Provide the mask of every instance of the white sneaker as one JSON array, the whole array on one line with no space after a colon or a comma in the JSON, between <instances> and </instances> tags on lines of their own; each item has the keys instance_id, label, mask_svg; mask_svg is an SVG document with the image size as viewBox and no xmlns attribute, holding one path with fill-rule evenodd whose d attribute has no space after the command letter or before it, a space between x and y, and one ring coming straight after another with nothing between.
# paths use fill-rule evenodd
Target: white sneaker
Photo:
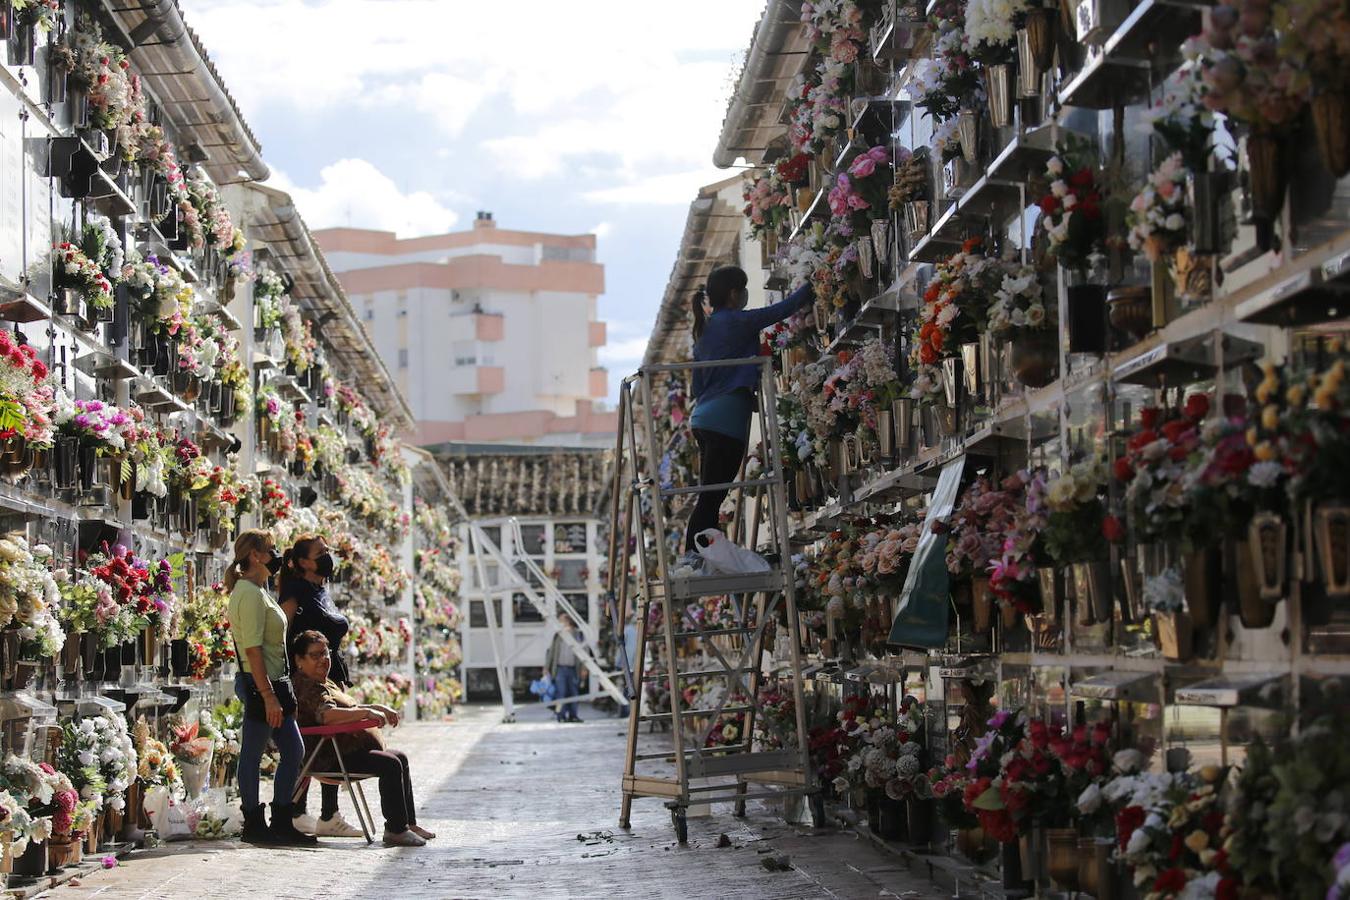
<instances>
[{"instance_id":1,"label":"white sneaker","mask_svg":"<svg viewBox=\"0 0 1350 900\"><path fill-rule=\"evenodd\" d=\"M345 820L339 811L330 820L318 819L317 830L313 833L320 837L364 837L364 832L359 828L352 825Z\"/></svg>"},{"instance_id":2,"label":"white sneaker","mask_svg":"<svg viewBox=\"0 0 1350 900\"><path fill-rule=\"evenodd\" d=\"M426 846L426 841L422 838L410 830L406 830L400 833L396 833L386 830L383 836L383 842L385 846L418 847Z\"/></svg>"},{"instance_id":3,"label":"white sneaker","mask_svg":"<svg viewBox=\"0 0 1350 900\"><path fill-rule=\"evenodd\" d=\"M316 820L314 816L307 814L295 815L292 820L292 824L295 829L305 834L314 835L316 832Z\"/></svg>"}]
</instances>

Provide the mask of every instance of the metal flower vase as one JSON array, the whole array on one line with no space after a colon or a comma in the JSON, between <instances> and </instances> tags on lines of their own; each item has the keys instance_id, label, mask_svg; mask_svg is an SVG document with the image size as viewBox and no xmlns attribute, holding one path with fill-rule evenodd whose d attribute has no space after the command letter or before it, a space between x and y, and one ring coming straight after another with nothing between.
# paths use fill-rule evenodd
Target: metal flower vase
<instances>
[{"instance_id":1,"label":"metal flower vase","mask_svg":"<svg viewBox=\"0 0 1350 900\"><path fill-rule=\"evenodd\" d=\"M1350 595L1350 505L1338 503L1317 506L1313 516L1314 541L1325 592L1329 598L1342 598Z\"/></svg>"},{"instance_id":2,"label":"metal flower vase","mask_svg":"<svg viewBox=\"0 0 1350 900\"><path fill-rule=\"evenodd\" d=\"M971 591L973 614L973 622L972 629L977 634L983 634L989 632L992 626L992 614L994 599L989 576L977 576L972 580Z\"/></svg>"},{"instance_id":3,"label":"metal flower vase","mask_svg":"<svg viewBox=\"0 0 1350 900\"><path fill-rule=\"evenodd\" d=\"M883 464L892 464L895 460L896 437L895 430L895 418L892 409L882 408L876 411L876 431L878 447L878 454Z\"/></svg>"},{"instance_id":4,"label":"metal flower vase","mask_svg":"<svg viewBox=\"0 0 1350 900\"><path fill-rule=\"evenodd\" d=\"M1035 331L1021 331L1011 342L1009 362L1012 374L1020 384L1033 389L1044 387L1054 381L1057 373L1059 357L1058 334L1050 329Z\"/></svg>"},{"instance_id":5,"label":"metal flower vase","mask_svg":"<svg viewBox=\"0 0 1350 900\"><path fill-rule=\"evenodd\" d=\"M1289 528L1283 517L1271 512L1260 512L1253 516L1245 540L1237 543L1235 559L1239 592L1239 615L1245 628L1267 628L1273 620L1275 603L1284 597L1288 574L1288 552Z\"/></svg>"},{"instance_id":6,"label":"metal flower vase","mask_svg":"<svg viewBox=\"0 0 1350 900\"><path fill-rule=\"evenodd\" d=\"M1315 92L1311 102L1312 119L1319 149L1324 165L1333 176L1340 178L1350 172L1350 91L1321 89Z\"/></svg>"},{"instance_id":7,"label":"metal flower vase","mask_svg":"<svg viewBox=\"0 0 1350 900\"><path fill-rule=\"evenodd\" d=\"M1017 98L1022 99L1038 97L1040 91L1040 82L1045 71L1037 65L1032 49L1030 33L1026 27L1016 31L1016 38L1018 61L1017 86Z\"/></svg>"},{"instance_id":8,"label":"metal flower vase","mask_svg":"<svg viewBox=\"0 0 1350 900\"><path fill-rule=\"evenodd\" d=\"M931 217L931 201L910 201L903 204L902 211L906 236L911 245L924 238L929 233Z\"/></svg>"},{"instance_id":9,"label":"metal flower vase","mask_svg":"<svg viewBox=\"0 0 1350 900\"><path fill-rule=\"evenodd\" d=\"M1050 828L1045 830L1046 844L1047 874L1060 889L1067 891L1077 890L1079 883L1078 832L1072 828Z\"/></svg>"},{"instance_id":10,"label":"metal flower vase","mask_svg":"<svg viewBox=\"0 0 1350 900\"><path fill-rule=\"evenodd\" d=\"M1008 62L989 66L984 69L985 74L988 105L991 122L994 128L1002 128L1011 126L1013 122L1014 92L1013 82L1014 78L1013 65Z\"/></svg>"},{"instance_id":11,"label":"metal flower vase","mask_svg":"<svg viewBox=\"0 0 1350 900\"><path fill-rule=\"evenodd\" d=\"M892 240L891 235L891 223L889 217L877 219L872 219L870 225L870 236L876 263L883 268L889 263Z\"/></svg>"},{"instance_id":12,"label":"metal flower vase","mask_svg":"<svg viewBox=\"0 0 1350 900\"><path fill-rule=\"evenodd\" d=\"M1271 247L1270 226L1278 219L1284 204L1287 187L1282 138L1273 133L1265 132L1255 132L1248 136L1246 146L1250 192L1253 218L1265 227L1258 230L1258 243L1264 251Z\"/></svg>"},{"instance_id":13,"label":"metal flower vase","mask_svg":"<svg viewBox=\"0 0 1350 900\"><path fill-rule=\"evenodd\" d=\"M972 109L960 109L957 116L957 134L962 156L967 163L974 164L978 161L978 139L979 131L978 126L979 120L977 111Z\"/></svg>"},{"instance_id":14,"label":"metal flower vase","mask_svg":"<svg viewBox=\"0 0 1350 900\"><path fill-rule=\"evenodd\" d=\"M870 279L874 277L875 271L875 254L871 235L858 238L856 242L859 269L864 279Z\"/></svg>"},{"instance_id":15,"label":"metal flower vase","mask_svg":"<svg viewBox=\"0 0 1350 900\"><path fill-rule=\"evenodd\" d=\"M1160 649L1164 658L1170 661L1181 662L1188 661L1193 655L1194 624L1190 615L1184 611L1156 612L1154 616L1154 625Z\"/></svg>"},{"instance_id":16,"label":"metal flower vase","mask_svg":"<svg viewBox=\"0 0 1350 900\"><path fill-rule=\"evenodd\" d=\"M1207 255L1219 252L1221 248L1222 228L1221 205L1229 185L1227 172L1200 172L1189 174L1187 178L1187 192L1191 213L1191 228L1190 243L1192 252L1198 255Z\"/></svg>"},{"instance_id":17,"label":"metal flower vase","mask_svg":"<svg viewBox=\"0 0 1350 900\"><path fill-rule=\"evenodd\" d=\"M1079 624L1092 625L1106 622L1111 619L1111 599L1110 566L1106 560L1096 560L1088 562L1080 562L1070 565Z\"/></svg>"},{"instance_id":18,"label":"metal flower vase","mask_svg":"<svg viewBox=\"0 0 1350 900\"><path fill-rule=\"evenodd\" d=\"M1219 617L1222 558L1218 548L1206 548L1184 554L1182 558L1182 574L1187 606L1195 627L1205 629L1213 626Z\"/></svg>"},{"instance_id":19,"label":"metal flower vase","mask_svg":"<svg viewBox=\"0 0 1350 900\"><path fill-rule=\"evenodd\" d=\"M895 446L901 450L908 450L912 448L914 401L908 397L892 401L891 408L895 430Z\"/></svg>"}]
</instances>

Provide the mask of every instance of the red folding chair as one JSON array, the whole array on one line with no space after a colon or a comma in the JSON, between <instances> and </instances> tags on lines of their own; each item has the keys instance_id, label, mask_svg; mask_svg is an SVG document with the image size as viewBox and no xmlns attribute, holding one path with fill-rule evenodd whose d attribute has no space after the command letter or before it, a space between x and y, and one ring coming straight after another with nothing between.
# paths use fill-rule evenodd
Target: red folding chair
<instances>
[{"instance_id":1,"label":"red folding chair","mask_svg":"<svg viewBox=\"0 0 1350 900\"><path fill-rule=\"evenodd\" d=\"M325 784L339 784L345 786L368 844L373 843L374 821L365 798L360 782L373 775L348 772L342 753L336 739L339 735L357 732L380 727L375 721L365 720L341 724L300 728L301 737L318 737L319 741L308 755L297 779L297 785L292 800L296 802L308 777ZM336 772L311 771L312 764L326 743L331 743L340 770Z\"/></svg>"}]
</instances>

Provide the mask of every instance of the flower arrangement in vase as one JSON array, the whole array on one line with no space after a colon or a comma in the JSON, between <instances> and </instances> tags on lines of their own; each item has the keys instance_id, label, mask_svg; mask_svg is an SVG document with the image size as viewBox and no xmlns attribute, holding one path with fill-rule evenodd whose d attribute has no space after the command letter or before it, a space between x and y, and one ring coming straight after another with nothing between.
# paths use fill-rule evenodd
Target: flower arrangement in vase
<instances>
[{"instance_id":1,"label":"flower arrangement in vase","mask_svg":"<svg viewBox=\"0 0 1350 900\"><path fill-rule=\"evenodd\" d=\"M47 366L39 358L31 345L18 343L8 331L0 331L0 439L6 440L20 438L35 449L51 447L54 435L52 418L55 410L56 396Z\"/></svg>"},{"instance_id":2,"label":"flower arrangement in vase","mask_svg":"<svg viewBox=\"0 0 1350 900\"><path fill-rule=\"evenodd\" d=\"M114 300L112 286L99 263L89 258L78 245L65 241L54 245L49 260L54 290L72 290L93 308L101 310L112 308Z\"/></svg>"},{"instance_id":3,"label":"flower arrangement in vase","mask_svg":"<svg viewBox=\"0 0 1350 900\"><path fill-rule=\"evenodd\" d=\"M1180 152L1175 152L1163 160L1131 202L1126 220L1130 227L1129 244L1134 251L1143 250L1150 261L1158 262L1186 244L1189 232L1189 208L1186 201L1186 182L1188 174Z\"/></svg>"},{"instance_id":4,"label":"flower arrangement in vase","mask_svg":"<svg viewBox=\"0 0 1350 900\"><path fill-rule=\"evenodd\" d=\"M750 223L751 234L758 240L775 240L788 218L788 213L795 202L791 192L781 179L776 169L759 170L747 183L743 193L745 204L743 212Z\"/></svg>"},{"instance_id":5,"label":"flower arrangement in vase","mask_svg":"<svg viewBox=\"0 0 1350 900\"><path fill-rule=\"evenodd\" d=\"M932 18L936 29L931 60L916 60L912 92L918 99L915 104L923 109L936 121L952 120L961 109L974 107L983 97L979 71L971 55L965 27L965 5L959 0L943 0L933 9Z\"/></svg>"},{"instance_id":6,"label":"flower arrangement in vase","mask_svg":"<svg viewBox=\"0 0 1350 900\"><path fill-rule=\"evenodd\" d=\"M1102 210L1103 193L1099 185L1094 148L1090 143L1073 139L1047 161L1046 169L1049 191L1039 202L1042 226L1048 237L1048 251L1063 267L1071 269L1085 269L1089 263L1089 257L1101 249L1105 234Z\"/></svg>"}]
</instances>

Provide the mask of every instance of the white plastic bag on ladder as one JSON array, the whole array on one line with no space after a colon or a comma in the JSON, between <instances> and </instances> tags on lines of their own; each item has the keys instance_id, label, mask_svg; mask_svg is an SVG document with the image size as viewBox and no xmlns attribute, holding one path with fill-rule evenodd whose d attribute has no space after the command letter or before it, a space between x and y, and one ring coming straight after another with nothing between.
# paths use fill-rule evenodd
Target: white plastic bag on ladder
<instances>
[{"instance_id":1,"label":"white plastic bag on ladder","mask_svg":"<svg viewBox=\"0 0 1350 900\"><path fill-rule=\"evenodd\" d=\"M751 574L766 572L771 568L768 562L757 553L734 544L719 529L706 529L695 536L696 546L705 563L705 573L726 575Z\"/></svg>"}]
</instances>

